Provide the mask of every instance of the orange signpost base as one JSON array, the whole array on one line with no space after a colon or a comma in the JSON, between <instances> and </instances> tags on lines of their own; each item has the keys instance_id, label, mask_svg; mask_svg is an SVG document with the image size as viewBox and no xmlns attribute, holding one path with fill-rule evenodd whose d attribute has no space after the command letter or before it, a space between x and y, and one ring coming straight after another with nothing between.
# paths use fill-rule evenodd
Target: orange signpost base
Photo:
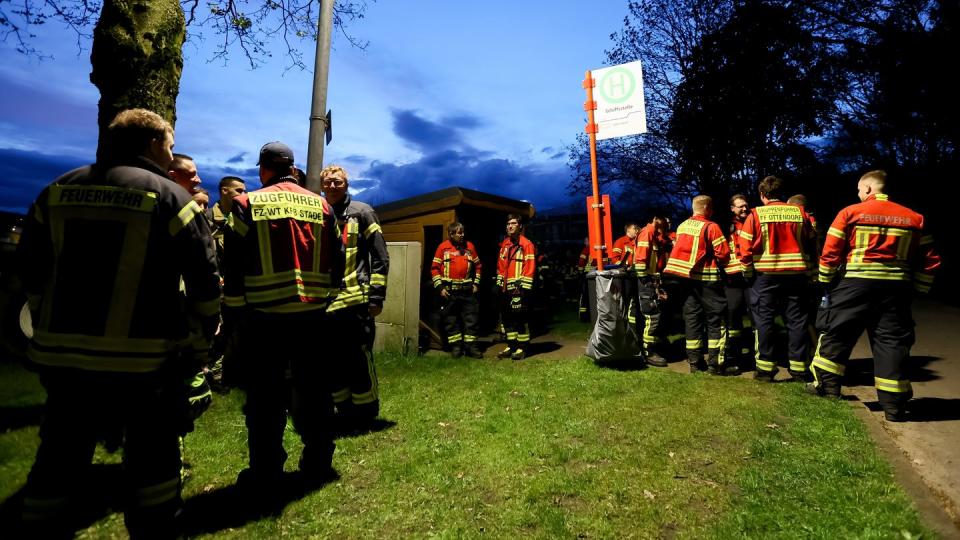
<instances>
[{"instance_id":1,"label":"orange signpost base","mask_svg":"<svg viewBox=\"0 0 960 540\"><path fill-rule=\"evenodd\" d=\"M612 246L610 218L611 209L608 195L600 196L599 191L596 152L596 135L598 130L594 112L597 108L597 104L593 97L593 89L596 85L596 81L592 77L591 71L586 71L585 78L582 85L586 91L587 97L584 108L588 116L585 132L589 134L592 186L592 196L587 199L588 222L589 238L591 250L596 261L598 270L603 270L603 259L607 248Z\"/></svg>"}]
</instances>

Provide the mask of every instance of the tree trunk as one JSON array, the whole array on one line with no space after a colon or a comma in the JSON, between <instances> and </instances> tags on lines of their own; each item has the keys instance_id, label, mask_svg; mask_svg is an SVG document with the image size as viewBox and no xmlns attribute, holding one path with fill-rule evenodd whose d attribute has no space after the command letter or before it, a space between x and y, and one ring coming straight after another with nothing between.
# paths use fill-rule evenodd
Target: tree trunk
<instances>
[{"instance_id":1,"label":"tree trunk","mask_svg":"<svg viewBox=\"0 0 960 540\"><path fill-rule=\"evenodd\" d=\"M176 102L183 65L182 48L186 33L186 23L179 0L105 0L95 29L91 57L92 71L89 79L101 92L98 117L99 132L97 160L101 161L109 155L105 140L106 128L118 112L131 108L144 108L157 113L174 125L176 117Z\"/></svg>"}]
</instances>

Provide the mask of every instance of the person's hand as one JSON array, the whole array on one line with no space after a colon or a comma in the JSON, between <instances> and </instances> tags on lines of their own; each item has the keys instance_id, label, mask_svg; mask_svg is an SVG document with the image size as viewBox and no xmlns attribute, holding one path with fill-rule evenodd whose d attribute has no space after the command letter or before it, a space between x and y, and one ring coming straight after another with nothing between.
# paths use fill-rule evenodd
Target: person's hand
<instances>
[{"instance_id":1,"label":"person's hand","mask_svg":"<svg viewBox=\"0 0 960 540\"><path fill-rule=\"evenodd\" d=\"M446 299L448 299L450 295L446 288L441 288L440 290L440 294L441 298Z\"/></svg>"},{"instance_id":2,"label":"person's hand","mask_svg":"<svg viewBox=\"0 0 960 540\"><path fill-rule=\"evenodd\" d=\"M368 311L371 317L376 317L381 314L383 309L381 305L371 303L368 306Z\"/></svg>"}]
</instances>

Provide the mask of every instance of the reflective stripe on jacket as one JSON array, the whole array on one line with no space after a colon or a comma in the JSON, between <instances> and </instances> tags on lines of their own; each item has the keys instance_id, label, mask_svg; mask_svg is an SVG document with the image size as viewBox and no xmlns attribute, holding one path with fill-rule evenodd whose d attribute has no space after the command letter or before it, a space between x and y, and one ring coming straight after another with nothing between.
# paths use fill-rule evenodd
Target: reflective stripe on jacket
<instances>
[{"instance_id":1,"label":"reflective stripe on jacket","mask_svg":"<svg viewBox=\"0 0 960 540\"><path fill-rule=\"evenodd\" d=\"M720 281L720 268L726 266L730 257L730 251L719 225L701 215L694 215L678 226L676 240L663 273L690 279L711 282Z\"/></svg>"}]
</instances>

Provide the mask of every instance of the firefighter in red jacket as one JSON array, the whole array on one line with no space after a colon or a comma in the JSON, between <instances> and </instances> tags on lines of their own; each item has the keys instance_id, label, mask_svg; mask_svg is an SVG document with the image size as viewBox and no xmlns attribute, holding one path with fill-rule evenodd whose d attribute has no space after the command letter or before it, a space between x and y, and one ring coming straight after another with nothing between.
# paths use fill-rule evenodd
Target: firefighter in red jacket
<instances>
[{"instance_id":1,"label":"firefighter in red jacket","mask_svg":"<svg viewBox=\"0 0 960 540\"><path fill-rule=\"evenodd\" d=\"M477 295L481 277L482 266L474 244L465 240L463 224L455 222L448 226L448 239L437 248L431 266L432 283L441 298L441 309L444 329L452 357L457 358L465 353L472 358L482 358L482 354L477 345L477 338L479 331L479 306Z\"/></svg>"},{"instance_id":2,"label":"firefighter in red jacket","mask_svg":"<svg viewBox=\"0 0 960 540\"><path fill-rule=\"evenodd\" d=\"M507 236L501 244L498 259L496 286L502 298L502 319L508 342L507 347L497 354L498 358L511 358L517 361L525 358L530 339L528 315L532 295L534 278L536 270L536 250L534 244L522 235L523 224L520 216L516 214L508 214L506 228Z\"/></svg>"},{"instance_id":3,"label":"firefighter in red jacket","mask_svg":"<svg viewBox=\"0 0 960 540\"><path fill-rule=\"evenodd\" d=\"M333 212L327 201L297 184L292 150L281 142L271 142L262 147L258 164L262 189L235 197L228 223L224 252L224 304L241 312L239 326L246 403L243 408L248 432L249 468L240 473L237 483L254 494L261 488L274 488L282 476L287 455L282 446L288 407L304 446L299 464L301 474L309 481L323 481L333 476L333 407L328 366L334 361L329 352L319 359L314 337L327 326L326 309L339 290L333 286L342 273L342 246ZM286 381L288 371L292 383Z\"/></svg>"},{"instance_id":4,"label":"firefighter in red jacket","mask_svg":"<svg viewBox=\"0 0 960 540\"><path fill-rule=\"evenodd\" d=\"M637 223L633 222L629 222L624 226L625 235L617 239L614 243L611 255L611 263L614 265L620 265L632 270L634 262L634 253L636 246L636 239L640 229Z\"/></svg>"},{"instance_id":5,"label":"firefighter in red jacket","mask_svg":"<svg viewBox=\"0 0 960 540\"><path fill-rule=\"evenodd\" d=\"M664 272L679 279L679 298L682 302L686 336L686 350L691 372L704 371L718 375L724 374L724 357L719 353L724 347L726 304L721 278L721 269L729 263L730 251L719 225L709 220L713 212L711 196L699 195L692 200L693 216L679 225L676 240ZM704 365L704 344L707 351L706 365ZM705 345L704 336L708 339Z\"/></svg>"},{"instance_id":6,"label":"firefighter in red jacket","mask_svg":"<svg viewBox=\"0 0 960 540\"><path fill-rule=\"evenodd\" d=\"M177 536L176 517L181 509L181 408L188 406L182 379L200 369L219 317L220 287L212 238L202 212L190 195L166 177L174 140L173 129L161 116L139 108L120 112L105 131L108 155L95 164L68 172L43 190L30 210L18 248L19 271L28 300L34 331L27 355L35 363L47 395L36 458L23 493L23 537L71 537L78 524L70 518L72 505L96 489L90 467L98 437L105 429L122 433L125 486L129 488L130 501L124 505L125 523L132 538ZM179 353L188 348L199 354Z\"/></svg>"},{"instance_id":7,"label":"firefighter in red jacket","mask_svg":"<svg viewBox=\"0 0 960 540\"><path fill-rule=\"evenodd\" d=\"M803 381L806 377L810 346L807 330L808 313L806 300L809 294L808 279L812 272L815 253L815 234L810 225L809 217L802 208L785 202L784 181L774 176L768 176L759 182L758 189L764 206L752 209L740 233L740 259L745 278L751 283L750 299L756 334L756 370L754 379L772 383L777 370L774 354L774 321L781 304L788 333L788 349L789 371L794 380Z\"/></svg>"},{"instance_id":8,"label":"firefighter in red jacket","mask_svg":"<svg viewBox=\"0 0 960 540\"><path fill-rule=\"evenodd\" d=\"M747 356L751 349L752 339L748 339L746 333L753 328L748 309L749 304L748 295L749 288L743 275L740 259L740 247L739 238L745 222L750 213L750 208L746 196L742 194L735 194L730 199L730 210L732 217L728 239L731 253L730 261L725 270L725 295L727 302L727 332L726 361L742 370L748 367L749 360Z\"/></svg>"},{"instance_id":9,"label":"firefighter in red jacket","mask_svg":"<svg viewBox=\"0 0 960 540\"><path fill-rule=\"evenodd\" d=\"M665 327L661 321L665 319L664 309L666 298L660 283L660 277L666 266L668 258L664 242L666 235L666 220L663 216L655 215L646 226L639 230L636 239L634 257L634 269L638 282L638 311L643 321L642 340L647 363L656 367L667 367L667 362L661 350L665 341L664 331Z\"/></svg>"},{"instance_id":10,"label":"firefighter in red jacket","mask_svg":"<svg viewBox=\"0 0 960 540\"><path fill-rule=\"evenodd\" d=\"M885 193L886 173L877 169L863 175L858 184L858 196L862 202L842 209L830 226L819 263L819 280L826 288L817 317L817 325L820 335L811 368L815 378L807 390L824 396L839 397L842 376L853 347L865 328L868 332L874 357L875 383L879 401L889 422L906 420L906 404L912 396L912 388L904 365L915 339L911 307L911 284L919 292L927 293L933 282L933 275L940 265L940 258L934 248L932 237L924 231L924 216L891 201Z\"/></svg>"}]
</instances>

